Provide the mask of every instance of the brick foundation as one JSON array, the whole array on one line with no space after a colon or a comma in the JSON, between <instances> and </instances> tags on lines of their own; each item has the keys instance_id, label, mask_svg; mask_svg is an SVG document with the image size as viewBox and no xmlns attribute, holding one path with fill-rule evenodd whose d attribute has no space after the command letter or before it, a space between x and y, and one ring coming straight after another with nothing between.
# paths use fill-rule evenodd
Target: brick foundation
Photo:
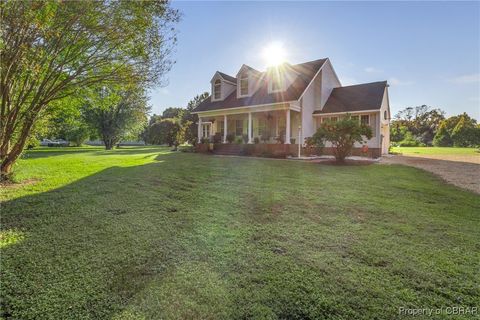
<instances>
[{"instance_id":1,"label":"brick foundation","mask_svg":"<svg viewBox=\"0 0 480 320\"><path fill-rule=\"evenodd\" d=\"M215 144L212 151L214 154L231 155L256 156L265 157L284 158L288 156L296 156L298 153L298 144ZM327 147L322 149L302 147L301 153L303 156L322 155L333 155L333 148ZM366 157L376 158L381 156L381 148L370 148L366 154L363 153L361 148L354 148L352 151L352 155L357 156L368 156ZM206 153L210 152L208 144L197 144L195 148L196 152Z\"/></svg>"}]
</instances>

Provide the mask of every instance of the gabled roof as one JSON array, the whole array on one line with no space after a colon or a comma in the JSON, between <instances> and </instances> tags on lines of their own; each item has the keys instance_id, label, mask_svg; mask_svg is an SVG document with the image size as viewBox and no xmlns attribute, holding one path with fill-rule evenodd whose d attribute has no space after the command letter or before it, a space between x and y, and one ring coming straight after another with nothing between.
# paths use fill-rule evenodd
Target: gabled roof
<instances>
[{"instance_id":1,"label":"gabled roof","mask_svg":"<svg viewBox=\"0 0 480 320\"><path fill-rule=\"evenodd\" d=\"M224 80L235 83L236 85L237 79L235 77L228 75L219 71L216 72L224 79Z\"/></svg>"},{"instance_id":2,"label":"gabled roof","mask_svg":"<svg viewBox=\"0 0 480 320\"><path fill-rule=\"evenodd\" d=\"M290 86L284 92L268 93L268 84L265 78L266 72L262 72L260 88L251 96L238 98L236 92L234 91L222 101L211 101L211 97L207 98L198 105L192 112L198 112L234 108L250 106L285 102L298 100L320 68L321 68L328 59L321 59L295 65L286 65L287 68L290 68L298 74L298 75Z\"/></svg>"},{"instance_id":3,"label":"gabled roof","mask_svg":"<svg viewBox=\"0 0 480 320\"><path fill-rule=\"evenodd\" d=\"M257 75L255 76L259 76L263 74L263 73L245 64L243 64L241 68L239 70L237 74L237 77L239 73L245 69L246 69L252 72L252 74Z\"/></svg>"},{"instance_id":4,"label":"gabled roof","mask_svg":"<svg viewBox=\"0 0 480 320\"><path fill-rule=\"evenodd\" d=\"M384 93L387 86L387 81L383 81L377 82L334 88L322 110L315 111L314 114L336 113L343 112L350 112L372 110L380 109L382 104Z\"/></svg>"}]
</instances>

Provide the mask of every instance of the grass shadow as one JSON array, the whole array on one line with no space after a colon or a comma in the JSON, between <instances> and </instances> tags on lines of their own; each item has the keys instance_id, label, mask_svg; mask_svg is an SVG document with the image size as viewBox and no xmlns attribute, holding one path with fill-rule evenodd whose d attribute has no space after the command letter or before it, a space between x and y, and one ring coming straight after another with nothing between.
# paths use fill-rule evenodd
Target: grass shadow
<instances>
[{"instance_id":1,"label":"grass shadow","mask_svg":"<svg viewBox=\"0 0 480 320\"><path fill-rule=\"evenodd\" d=\"M2 275L2 310L4 318L74 318L91 319L108 318L122 310L135 295L142 291L152 278L161 274L184 253L185 249L177 239L192 228L191 212L193 208L178 201L172 202L171 195L177 181L183 174L162 168L166 161L171 161L171 156L163 155L154 163L130 167L111 167L57 189L2 202L2 235L6 244L2 249L1 271ZM175 190L175 197L180 200L201 191L192 186L189 190Z\"/></svg>"}]
</instances>

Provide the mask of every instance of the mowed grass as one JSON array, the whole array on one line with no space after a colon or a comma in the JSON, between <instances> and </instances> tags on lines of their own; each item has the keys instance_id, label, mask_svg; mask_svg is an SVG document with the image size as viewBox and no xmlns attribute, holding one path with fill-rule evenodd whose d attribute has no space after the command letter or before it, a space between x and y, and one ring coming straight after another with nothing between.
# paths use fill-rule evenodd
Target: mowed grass
<instances>
[{"instance_id":1,"label":"mowed grass","mask_svg":"<svg viewBox=\"0 0 480 320\"><path fill-rule=\"evenodd\" d=\"M480 157L480 152L478 148L473 148L451 147L392 147L392 152L401 154L406 155L459 155L472 156L476 156Z\"/></svg>"},{"instance_id":2,"label":"mowed grass","mask_svg":"<svg viewBox=\"0 0 480 320\"><path fill-rule=\"evenodd\" d=\"M95 148L57 150L45 149L29 152L16 169L24 185L2 189L1 295L3 317L15 319L402 319L397 308L437 308L453 306L473 307L479 304L480 256L480 201L479 196L446 184L431 174L410 167L379 165L341 167L291 161L174 153L158 146L105 151ZM441 314L435 319L451 319L451 315Z\"/></svg>"}]
</instances>

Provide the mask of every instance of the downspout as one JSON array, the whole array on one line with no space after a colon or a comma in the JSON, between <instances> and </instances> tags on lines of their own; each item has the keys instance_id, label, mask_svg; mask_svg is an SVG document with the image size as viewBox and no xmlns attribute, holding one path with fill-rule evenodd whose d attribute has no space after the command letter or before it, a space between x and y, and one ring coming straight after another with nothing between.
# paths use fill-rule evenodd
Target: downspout
<instances>
[{"instance_id":1,"label":"downspout","mask_svg":"<svg viewBox=\"0 0 480 320\"><path fill-rule=\"evenodd\" d=\"M301 147L303 143L302 142L302 138L303 120L303 96L300 101L300 124L298 130L298 158L302 157L301 156Z\"/></svg>"}]
</instances>

